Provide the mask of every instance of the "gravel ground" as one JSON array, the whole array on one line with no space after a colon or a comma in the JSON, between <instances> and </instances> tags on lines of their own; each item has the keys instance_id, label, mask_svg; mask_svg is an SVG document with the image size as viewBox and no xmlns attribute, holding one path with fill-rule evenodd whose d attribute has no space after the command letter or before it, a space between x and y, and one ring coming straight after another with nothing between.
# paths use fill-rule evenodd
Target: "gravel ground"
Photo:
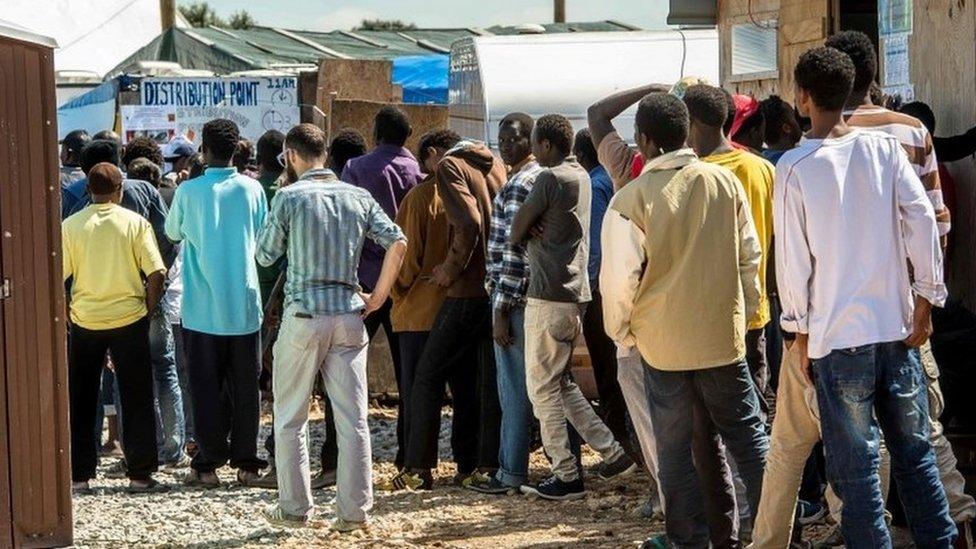
<instances>
[{"instance_id":1,"label":"gravel ground","mask_svg":"<svg viewBox=\"0 0 976 549\"><path fill-rule=\"evenodd\" d=\"M118 460L103 458L98 479L92 482L95 494L74 496L75 540L79 547L234 547L278 546L287 547L448 547L469 548L528 547L632 547L652 533L662 531L663 523L637 518L633 511L643 500L647 484L642 472L626 480L604 481L593 475L587 475L587 498L576 502L546 502L523 496L497 497L485 496L451 486L455 466L449 462L449 411L444 414L440 443L441 464L436 473L437 486L432 492L388 493L377 491L369 531L343 535L329 531L335 489L321 490L316 495L316 516L310 528L288 529L271 526L260 516L260 510L275 500L276 492L233 486L234 471L226 468L218 472L227 487L218 490L203 491L181 487L171 473L159 473L157 479L172 486L172 491L162 494L132 495L123 492L127 481L104 479L103 472ZM395 451L395 410L376 408L371 410L375 481L395 473L392 462ZM324 431L319 414L315 414L311 429L313 466L317 466L317 449ZM549 470L543 454L536 452L532 457L532 474L539 478ZM599 463L599 456L586 448L583 465L590 467ZM261 437L268 432L264 424Z\"/></svg>"},{"instance_id":2,"label":"gravel ground","mask_svg":"<svg viewBox=\"0 0 976 549\"><path fill-rule=\"evenodd\" d=\"M268 546L295 547L419 547L474 548L528 547L543 548L580 547L634 547L651 534L663 532L663 522L638 518L633 510L646 498L647 482L643 472L625 480L605 481L587 473L587 498L574 502L547 502L524 496L492 497L457 488L451 484L455 469L450 460L450 413L447 409L442 418L440 441L441 462L435 475L436 487L434 491L389 493L377 491L369 530L343 535L329 531L335 489L320 490L315 494L317 516L308 528L288 529L268 525L259 512L275 500L277 492L234 486L234 471L227 468L218 471L226 487L208 492L182 487L172 473L159 473L157 479L173 487L165 494L131 495L123 492L127 481L104 479L103 472L119 460L103 458L97 479L92 484L95 494L74 496L75 540L78 547L214 547L230 548ZM375 482L395 474L395 410L377 407L370 410ZM324 431L320 414L313 406L311 433L312 463L315 468ZM538 479L548 473L548 464L540 450L531 455L531 474ZM908 548L913 546L905 529L894 528L894 547ZM809 527L804 536L816 542L831 533L828 527ZM584 467L598 465L599 456L584 446ZM269 425L266 416L260 439L261 454ZM923 351L923 361L933 360L927 346Z\"/></svg>"}]
</instances>

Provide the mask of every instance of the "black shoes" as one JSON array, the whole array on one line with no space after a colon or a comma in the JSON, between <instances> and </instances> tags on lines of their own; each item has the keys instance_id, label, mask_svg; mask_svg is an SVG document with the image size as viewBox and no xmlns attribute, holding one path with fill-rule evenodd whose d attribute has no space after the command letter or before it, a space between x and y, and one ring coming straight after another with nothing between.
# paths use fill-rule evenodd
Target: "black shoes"
<instances>
[{"instance_id":1,"label":"black shoes","mask_svg":"<svg viewBox=\"0 0 976 549\"><path fill-rule=\"evenodd\" d=\"M553 475L542 481L537 486L523 485L520 489L523 494L534 495L544 499L559 501L582 499L585 495L582 477L577 477L575 480L566 482Z\"/></svg>"}]
</instances>

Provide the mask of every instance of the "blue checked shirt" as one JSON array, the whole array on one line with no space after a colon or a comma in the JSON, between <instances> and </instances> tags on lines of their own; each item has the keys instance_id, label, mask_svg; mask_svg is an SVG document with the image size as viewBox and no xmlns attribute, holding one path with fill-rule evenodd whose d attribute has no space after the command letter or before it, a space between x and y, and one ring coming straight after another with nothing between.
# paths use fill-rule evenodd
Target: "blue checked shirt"
<instances>
[{"instance_id":1,"label":"blue checked shirt","mask_svg":"<svg viewBox=\"0 0 976 549\"><path fill-rule=\"evenodd\" d=\"M495 308L507 310L514 306L524 304L529 280L529 270L525 247L521 245L512 245L510 238L512 221L531 190L537 175L542 172L542 168L536 161L532 160L510 177L508 181L497 194L493 203L487 247L487 276L486 287Z\"/></svg>"},{"instance_id":2,"label":"blue checked shirt","mask_svg":"<svg viewBox=\"0 0 976 549\"><path fill-rule=\"evenodd\" d=\"M270 266L283 255L287 256L285 292L285 306L295 305L304 312L315 314L344 314L363 310L364 303L357 293L360 289L357 272L364 243L367 238L386 249L396 241L405 239L403 234L368 191L340 181L330 169L313 169L304 173L296 183L282 188L274 197L266 223L258 235L257 260L261 265Z\"/></svg>"}]
</instances>

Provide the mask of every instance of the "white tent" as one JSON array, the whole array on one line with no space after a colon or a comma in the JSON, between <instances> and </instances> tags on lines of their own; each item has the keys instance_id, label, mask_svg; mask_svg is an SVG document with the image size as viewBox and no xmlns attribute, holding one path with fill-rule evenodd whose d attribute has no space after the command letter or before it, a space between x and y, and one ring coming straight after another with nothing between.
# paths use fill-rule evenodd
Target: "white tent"
<instances>
[{"instance_id":1,"label":"white tent","mask_svg":"<svg viewBox=\"0 0 976 549\"><path fill-rule=\"evenodd\" d=\"M6 20L55 39L60 46L55 52L55 71L85 71L102 76L134 52L151 41L161 33L160 1L154 0L4 0L2 17ZM181 22L178 16L177 25Z\"/></svg>"},{"instance_id":2,"label":"white tent","mask_svg":"<svg viewBox=\"0 0 976 549\"><path fill-rule=\"evenodd\" d=\"M456 41L452 47L450 69L449 108L451 128L464 137L485 141L497 148L498 123L510 112L524 112L534 117L549 113L560 113L568 118L577 130L586 126L586 112L589 105L617 91L651 83L671 84L686 76L698 76L715 83L719 82L719 51L718 32L714 29L632 32L598 32L477 37ZM613 121L623 139L632 140L636 106L632 106Z\"/></svg>"}]
</instances>

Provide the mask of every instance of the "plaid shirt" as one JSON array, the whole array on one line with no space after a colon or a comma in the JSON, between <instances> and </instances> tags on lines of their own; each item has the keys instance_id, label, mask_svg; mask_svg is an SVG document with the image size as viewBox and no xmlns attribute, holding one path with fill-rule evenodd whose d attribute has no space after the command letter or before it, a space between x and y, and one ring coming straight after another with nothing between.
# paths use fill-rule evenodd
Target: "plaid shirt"
<instances>
[{"instance_id":1,"label":"plaid shirt","mask_svg":"<svg viewBox=\"0 0 976 549\"><path fill-rule=\"evenodd\" d=\"M512 175L495 197L492 209L489 239L487 245L487 273L486 286L494 307L507 310L514 306L524 304L529 278L529 270L525 247L521 245L513 245L510 240L512 221L531 190L537 176L543 168L533 159Z\"/></svg>"}]
</instances>

